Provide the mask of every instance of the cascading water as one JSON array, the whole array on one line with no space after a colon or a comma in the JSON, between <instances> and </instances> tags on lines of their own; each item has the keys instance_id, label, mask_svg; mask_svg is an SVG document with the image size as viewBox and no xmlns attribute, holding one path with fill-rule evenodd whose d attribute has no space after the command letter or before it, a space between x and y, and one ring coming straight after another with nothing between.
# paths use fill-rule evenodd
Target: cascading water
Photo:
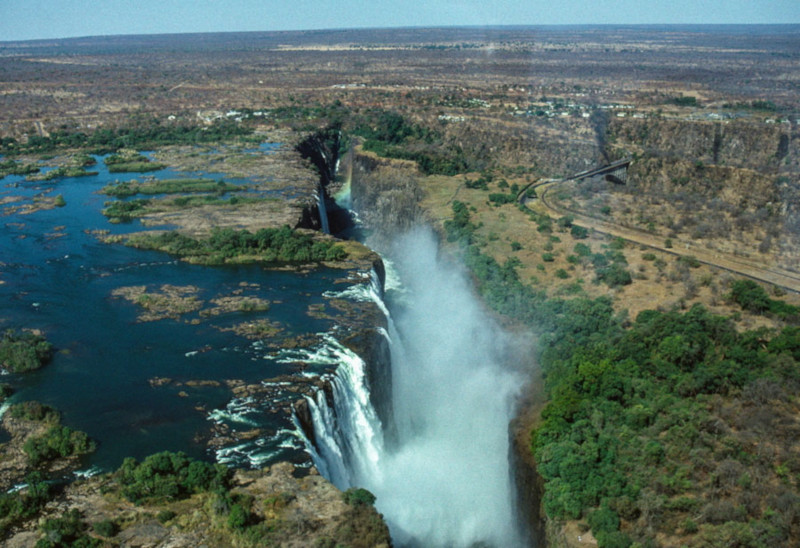
<instances>
[{"instance_id":1,"label":"cascading water","mask_svg":"<svg viewBox=\"0 0 800 548\"><path fill-rule=\"evenodd\" d=\"M388 522L397 546L469 546L479 543L501 547L518 546L523 544L514 520L514 501L508 457L508 426L522 378L503 365L507 338L483 311L462 273L454 266L439 260L437 244L430 231L418 230L399 238L389 253L404 288L401 298L388 282L387 301L391 303L389 325L392 359L392 412L394 432L391 442L383 439L384 428L371 408L363 362L354 355L343 361L333 380L333 409L323 393L310 403L316 436L311 450L319 470L342 489L354 486L367 488L377 496L376 506ZM373 290L373 299L381 297Z\"/></svg>"},{"instance_id":2,"label":"cascading water","mask_svg":"<svg viewBox=\"0 0 800 548\"><path fill-rule=\"evenodd\" d=\"M321 221L321 228L322 232L326 234L330 234L330 229L328 216L326 204L326 194L324 189L321 183L318 183L317 198L320 221Z\"/></svg>"}]
</instances>

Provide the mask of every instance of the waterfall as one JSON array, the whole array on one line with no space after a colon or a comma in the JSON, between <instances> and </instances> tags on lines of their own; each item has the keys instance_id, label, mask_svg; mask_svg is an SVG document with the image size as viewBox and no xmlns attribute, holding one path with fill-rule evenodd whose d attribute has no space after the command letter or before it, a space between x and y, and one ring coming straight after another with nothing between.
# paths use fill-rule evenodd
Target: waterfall
<instances>
[{"instance_id":1,"label":"waterfall","mask_svg":"<svg viewBox=\"0 0 800 548\"><path fill-rule=\"evenodd\" d=\"M387 308L379 291L369 290L369 296L386 310L392 359L392 425L382 425L371 406L363 361L353 354L344 359L331 380L332 399L321 392L310 403L315 438L309 447L318 469L342 490L353 485L369 489L377 496L376 506L388 522L396 546L470 546L480 542L487 546L510 547L522 545L515 522L513 489L508 457L508 427L522 378L504 365L509 339L485 313L460 269L439 259L437 244L430 230L417 230L399 238L388 254L399 275L403 290L402 296L387 282ZM382 436L391 426L393 432L391 444Z\"/></svg>"},{"instance_id":2,"label":"waterfall","mask_svg":"<svg viewBox=\"0 0 800 548\"><path fill-rule=\"evenodd\" d=\"M330 234L329 222L326 205L325 190L321 182L318 185L317 195L318 199L318 208L321 224L321 228L322 232L326 234Z\"/></svg>"}]
</instances>

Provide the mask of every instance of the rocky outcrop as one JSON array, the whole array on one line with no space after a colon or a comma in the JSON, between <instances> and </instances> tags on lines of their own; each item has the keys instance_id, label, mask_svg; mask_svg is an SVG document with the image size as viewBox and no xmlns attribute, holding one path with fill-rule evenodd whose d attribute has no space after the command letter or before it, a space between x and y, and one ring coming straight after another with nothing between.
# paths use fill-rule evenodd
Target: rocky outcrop
<instances>
[{"instance_id":1,"label":"rocky outcrop","mask_svg":"<svg viewBox=\"0 0 800 548\"><path fill-rule=\"evenodd\" d=\"M201 493L184 500L154 504L134 505L115 493L107 476L98 476L67 486L63 493L49 503L42 513L43 519L60 517L70 510L77 510L89 526L108 521L116 523L119 529L111 536L104 539L112 545L183 548L202 546L250 546L263 545L289 547L322 546L391 547L389 530L373 506L348 504L340 491L312 470L301 478L292 464L280 463L259 471L236 471L229 497L233 500L250 500L250 520L257 528L245 535L242 529L231 525L228 514L214 494ZM38 530L39 520L35 519L15 529L3 546L32 547L42 535Z\"/></svg>"}]
</instances>

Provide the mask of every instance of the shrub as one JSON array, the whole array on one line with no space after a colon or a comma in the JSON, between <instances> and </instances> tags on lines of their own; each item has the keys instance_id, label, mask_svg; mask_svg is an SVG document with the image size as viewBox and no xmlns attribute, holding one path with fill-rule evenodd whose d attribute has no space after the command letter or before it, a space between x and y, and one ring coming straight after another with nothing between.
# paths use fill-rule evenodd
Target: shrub
<instances>
[{"instance_id":1,"label":"shrub","mask_svg":"<svg viewBox=\"0 0 800 548\"><path fill-rule=\"evenodd\" d=\"M33 516L50 500L50 487L40 472L31 472L24 478L28 489L4 493L0 493L0 534L4 533L15 523Z\"/></svg>"},{"instance_id":2,"label":"shrub","mask_svg":"<svg viewBox=\"0 0 800 548\"><path fill-rule=\"evenodd\" d=\"M544 262L554 262L555 259L553 254L551 253L543 253L541 257Z\"/></svg>"},{"instance_id":3,"label":"shrub","mask_svg":"<svg viewBox=\"0 0 800 548\"><path fill-rule=\"evenodd\" d=\"M232 506L226 522L230 528L236 530L241 530L245 528L250 520L250 512L241 505L237 503Z\"/></svg>"},{"instance_id":4,"label":"shrub","mask_svg":"<svg viewBox=\"0 0 800 548\"><path fill-rule=\"evenodd\" d=\"M0 364L4 368L13 373L23 372L37 369L50 361L53 354L53 347L43 336L27 331L21 331L9 329L4 332L0 341Z\"/></svg>"},{"instance_id":5,"label":"shrub","mask_svg":"<svg viewBox=\"0 0 800 548\"><path fill-rule=\"evenodd\" d=\"M681 95L673 98L669 101L675 104L681 106L698 106L697 98L693 96L685 96Z\"/></svg>"},{"instance_id":6,"label":"shrub","mask_svg":"<svg viewBox=\"0 0 800 548\"><path fill-rule=\"evenodd\" d=\"M514 194L495 193L491 193L488 197L490 202L496 205L501 205L515 202L516 198Z\"/></svg>"},{"instance_id":7,"label":"shrub","mask_svg":"<svg viewBox=\"0 0 800 548\"><path fill-rule=\"evenodd\" d=\"M134 199L136 200L106 202L105 207L102 212L110 221L115 223L124 222L129 222L134 218L142 214L147 206L151 203L151 199Z\"/></svg>"},{"instance_id":8,"label":"shrub","mask_svg":"<svg viewBox=\"0 0 800 548\"><path fill-rule=\"evenodd\" d=\"M582 243L577 243L574 248L574 252L577 256L582 257L588 257L591 253L591 249L589 245Z\"/></svg>"},{"instance_id":9,"label":"shrub","mask_svg":"<svg viewBox=\"0 0 800 548\"><path fill-rule=\"evenodd\" d=\"M614 511L607 507L603 506L589 514L587 520L593 533L618 531L620 524L619 516Z\"/></svg>"},{"instance_id":10,"label":"shrub","mask_svg":"<svg viewBox=\"0 0 800 548\"><path fill-rule=\"evenodd\" d=\"M345 503L352 506L372 506L377 498L368 490L361 488L350 487L341 495Z\"/></svg>"},{"instance_id":11,"label":"shrub","mask_svg":"<svg viewBox=\"0 0 800 548\"><path fill-rule=\"evenodd\" d=\"M612 532L601 532L596 536L599 548L629 548L633 543L631 539L626 534L619 531L614 531Z\"/></svg>"},{"instance_id":12,"label":"shrub","mask_svg":"<svg viewBox=\"0 0 800 548\"><path fill-rule=\"evenodd\" d=\"M565 230L573 226L574 218L568 215L560 218L556 221L560 229Z\"/></svg>"},{"instance_id":13,"label":"shrub","mask_svg":"<svg viewBox=\"0 0 800 548\"><path fill-rule=\"evenodd\" d=\"M23 446L23 450L27 456L31 465L38 466L46 462L75 455L85 454L94 451L96 444L83 432L74 430L66 426L53 426L41 436L29 438Z\"/></svg>"},{"instance_id":14,"label":"shrub","mask_svg":"<svg viewBox=\"0 0 800 548\"><path fill-rule=\"evenodd\" d=\"M678 258L678 262L686 265L692 268L697 268L701 266L700 261L696 257L692 256L682 256Z\"/></svg>"},{"instance_id":15,"label":"shrub","mask_svg":"<svg viewBox=\"0 0 800 548\"><path fill-rule=\"evenodd\" d=\"M609 248L613 250L617 250L618 251L624 249L626 244L624 239L620 237L614 237L609 244Z\"/></svg>"},{"instance_id":16,"label":"shrub","mask_svg":"<svg viewBox=\"0 0 800 548\"><path fill-rule=\"evenodd\" d=\"M112 537L116 535L118 531L118 527L114 521L107 519L101 521L94 524L93 527L94 531L101 536L106 537Z\"/></svg>"},{"instance_id":17,"label":"shrub","mask_svg":"<svg viewBox=\"0 0 800 548\"><path fill-rule=\"evenodd\" d=\"M584 239L588 238L588 230L584 227L577 225L571 225L570 232L571 236L575 239Z\"/></svg>"},{"instance_id":18,"label":"shrub","mask_svg":"<svg viewBox=\"0 0 800 548\"><path fill-rule=\"evenodd\" d=\"M35 401L28 401L13 405L10 409L9 412L13 418L40 422L53 423L58 422L60 418L59 412L54 408L48 405Z\"/></svg>"},{"instance_id":19,"label":"shrub","mask_svg":"<svg viewBox=\"0 0 800 548\"><path fill-rule=\"evenodd\" d=\"M56 548L64 546L79 546L83 548L99 547L103 545L102 541L85 535L87 524L83 521L81 513L76 509L72 509L65 512L61 518L48 519L41 525L41 529L46 537L36 543L36 548Z\"/></svg>"},{"instance_id":20,"label":"shrub","mask_svg":"<svg viewBox=\"0 0 800 548\"><path fill-rule=\"evenodd\" d=\"M206 463L190 459L183 452L173 453L166 451L146 457L141 463L132 458L127 458L114 474L114 478L121 489L122 495L135 504L157 501L167 501L181 499L198 492L205 492L227 487L230 474L228 468L223 465Z\"/></svg>"},{"instance_id":21,"label":"shrub","mask_svg":"<svg viewBox=\"0 0 800 548\"><path fill-rule=\"evenodd\" d=\"M768 310L770 306L770 300L765 290L754 281L745 279L746 280L736 280L731 284L730 298L744 309L751 312L759 314Z\"/></svg>"},{"instance_id":22,"label":"shrub","mask_svg":"<svg viewBox=\"0 0 800 548\"><path fill-rule=\"evenodd\" d=\"M171 520L177 516L175 512L171 510L162 510L156 515L156 519L163 524Z\"/></svg>"},{"instance_id":23,"label":"shrub","mask_svg":"<svg viewBox=\"0 0 800 548\"><path fill-rule=\"evenodd\" d=\"M618 263L614 263L606 267L597 270L597 279L605 283L610 287L618 287L624 285L632 284L632 277L629 271L623 266Z\"/></svg>"}]
</instances>

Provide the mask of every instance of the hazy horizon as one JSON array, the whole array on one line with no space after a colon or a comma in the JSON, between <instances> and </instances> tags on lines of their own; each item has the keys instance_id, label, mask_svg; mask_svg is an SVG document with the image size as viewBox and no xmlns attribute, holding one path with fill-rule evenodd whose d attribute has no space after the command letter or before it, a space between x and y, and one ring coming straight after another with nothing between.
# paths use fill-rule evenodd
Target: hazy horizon
<instances>
[{"instance_id":1,"label":"hazy horizon","mask_svg":"<svg viewBox=\"0 0 800 548\"><path fill-rule=\"evenodd\" d=\"M426 3L415 1L398 4L384 0L319 3L299 0L290 4L273 0L232 0L221 7L217 3L176 0L167 3L154 0L142 0L134 4L120 0L95 1L45 0L5 0L0 8L0 42L8 42L113 36L245 32L301 31L444 27L546 26L711 25L800 25L800 4L793 0L780 0L756 2L713 0L701 4L688 0L676 0L670 3L622 0L611 5L600 5L589 0L566 0L557 6L541 1L500 0L490 4L474 0Z\"/></svg>"},{"instance_id":2,"label":"hazy horizon","mask_svg":"<svg viewBox=\"0 0 800 548\"><path fill-rule=\"evenodd\" d=\"M661 29L706 29L710 28L731 29L775 29L796 27L800 32L800 23L722 23L688 24L679 23L669 24L643 23L639 24L518 24L496 25L424 25L414 26L354 27L275 30L234 30L212 31L161 32L117 34L101 34L10 40L0 40L0 44L8 43L66 41L71 40L138 37L179 36L238 34L287 34L312 32L319 33L334 32L383 31L417 29L421 30L434 29L552 29L627 28L636 28L649 27Z\"/></svg>"}]
</instances>

